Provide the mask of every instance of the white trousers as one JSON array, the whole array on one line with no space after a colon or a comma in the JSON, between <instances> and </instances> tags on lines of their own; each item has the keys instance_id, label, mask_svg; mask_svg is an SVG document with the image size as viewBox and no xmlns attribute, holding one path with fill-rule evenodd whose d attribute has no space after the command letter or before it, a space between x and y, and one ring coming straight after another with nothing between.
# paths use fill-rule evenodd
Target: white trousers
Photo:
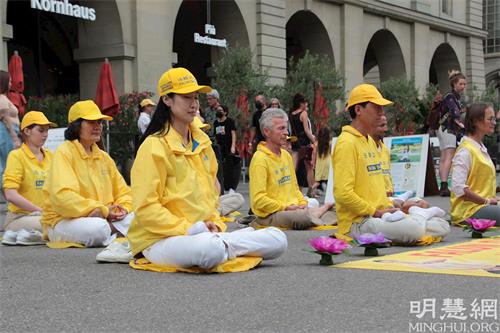
<instances>
[{"instance_id":1,"label":"white trousers","mask_svg":"<svg viewBox=\"0 0 500 333\"><path fill-rule=\"evenodd\" d=\"M353 223L350 234L375 233L382 232L387 239L400 243L408 243L416 241L420 239L425 235L444 237L450 233L450 227L447 221L438 217L433 217L427 220L423 216L413 214L407 215L404 219L394 222L386 222L378 218L368 217L360 223Z\"/></svg>"},{"instance_id":2,"label":"white trousers","mask_svg":"<svg viewBox=\"0 0 500 333\"><path fill-rule=\"evenodd\" d=\"M240 256L250 256L261 257L264 259L273 259L278 257L287 249L287 239L285 234L279 229L272 227L259 230L250 227L228 233L218 233L204 232L192 235L168 237L157 242L142 252L145 257L154 264L186 268L196 266L207 269L214 267L227 260Z\"/></svg>"},{"instance_id":3,"label":"white trousers","mask_svg":"<svg viewBox=\"0 0 500 333\"><path fill-rule=\"evenodd\" d=\"M111 234L111 227L106 219L95 217L83 217L81 218L61 220L54 228L48 228L48 237L51 242L73 242L83 244L87 247L106 246L117 236ZM115 228L121 233L126 236L127 235L129 226L134 217L134 213L130 213L123 219L112 223Z\"/></svg>"}]
</instances>

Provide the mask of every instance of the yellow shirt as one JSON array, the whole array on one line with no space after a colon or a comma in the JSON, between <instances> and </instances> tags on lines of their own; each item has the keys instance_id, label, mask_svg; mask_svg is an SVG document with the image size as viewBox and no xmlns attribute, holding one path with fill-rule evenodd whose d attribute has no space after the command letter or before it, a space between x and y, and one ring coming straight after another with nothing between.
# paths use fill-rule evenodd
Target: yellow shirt
<instances>
[{"instance_id":1,"label":"yellow shirt","mask_svg":"<svg viewBox=\"0 0 500 333\"><path fill-rule=\"evenodd\" d=\"M108 206L115 204L122 205L129 213L131 209L131 191L118 171L114 162L108 154L100 149L96 144L92 145L91 155L87 154L78 140L64 142L54 153L53 161L48 173L45 186L43 190L46 194L47 198L44 203L42 216L41 220L42 224L54 227L61 219L70 219L88 216L90 212L97 208L101 209L103 216L107 217L109 213Z\"/></svg>"},{"instance_id":2,"label":"yellow shirt","mask_svg":"<svg viewBox=\"0 0 500 333\"><path fill-rule=\"evenodd\" d=\"M495 168L491 160L486 157L480 150L480 149L467 139L464 139L457 149L458 152L463 149L467 149L471 157L471 167L466 182L466 184L471 191L484 198L491 198L496 196L496 173ZM452 222L460 222L470 217L480 209L486 205L483 204L477 204L471 201L465 200L463 196L458 197L451 191L451 214Z\"/></svg>"},{"instance_id":3,"label":"yellow shirt","mask_svg":"<svg viewBox=\"0 0 500 333\"><path fill-rule=\"evenodd\" d=\"M181 135L171 127L165 136L153 135L148 137L140 146L131 172L131 179L133 195L133 205L135 217L131 224L127 235L134 255L139 253L159 240L172 236L185 235L192 224L198 221L213 221L222 231L226 231L226 226L221 220L218 210L218 192L215 186L218 165L209 137L195 126L191 125L192 142L184 147Z\"/></svg>"},{"instance_id":4,"label":"yellow shirt","mask_svg":"<svg viewBox=\"0 0 500 333\"><path fill-rule=\"evenodd\" d=\"M321 157L317 155L315 167L315 181L319 182L320 181L324 181L328 179L329 167L330 167L331 157L329 154L324 155L326 156Z\"/></svg>"},{"instance_id":5,"label":"yellow shirt","mask_svg":"<svg viewBox=\"0 0 500 333\"><path fill-rule=\"evenodd\" d=\"M44 159L41 161L38 160L27 145L23 143L19 149L11 151L7 158L7 162L3 177L3 190L10 189L16 189L20 195L35 205L42 207L44 199L43 191L42 190L52 158L52 153L48 150L42 148ZM8 203L8 211L19 214L30 214L31 212L23 210L12 203Z\"/></svg>"},{"instance_id":6,"label":"yellow shirt","mask_svg":"<svg viewBox=\"0 0 500 333\"><path fill-rule=\"evenodd\" d=\"M334 172L334 194L340 235L349 233L352 223L358 223L362 221L364 217L373 215L377 209L385 209L393 205L387 197L385 189L384 180L380 164L380 160L376 145L374 141L370 136L366 137L364 136L352 126L344 126L335 146L332 161Z\"/></svg>"},{"instance_id":7,"label":"yellow shirt","mask_svg":"<svg viewBox=\"0 0 500 333\"><path fill-rule=\"evenodd\" d=\"M383 141L380 141L380 147L376 148L378 149L381 166L383 177L384 175L384 180L385 188L386 192L394 193L392 182L390 170L391 170L390 159L390 152L386 145L385 145Z\"/></svg>"},{"instance_id":8,"label":"yellow shirt","mask_svg":"<svg viewBox=\"0 0 500 333\"><path fill-rule=\"evenodd\" d=\"M299 189L294 168L292 157L288 152L282 149L279 157L272 152L265 146L265 141L258 145L257 150L251 160L249 174L250 180L249 187L251 208L255 215L261 217L265 217L276 212L285 210L286 207L292 205L307 205L307 201Z\"/></svg>"}]
</instances>

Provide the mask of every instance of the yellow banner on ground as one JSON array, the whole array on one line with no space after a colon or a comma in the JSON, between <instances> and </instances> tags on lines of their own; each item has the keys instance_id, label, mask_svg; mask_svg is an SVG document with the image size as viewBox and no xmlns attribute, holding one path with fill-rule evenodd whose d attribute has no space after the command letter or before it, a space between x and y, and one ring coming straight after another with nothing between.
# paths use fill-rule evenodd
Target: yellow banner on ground
<instances>
[{"instance_id":1,"label":"yellow banner on ground","mask_svg":"<svg viewBox=\"0 0 500 333\"><path fill-rule=\"evenodd\" d=\"M461 275L489 277L500 278L500 237L493 238L485 238L473 240L463 243L455 244L442 247L401 253L371 258L370 259L348 262L332 266L332 268L351 268L381 270L402 271L427 273Z\"/></svg>"}]
</instances>

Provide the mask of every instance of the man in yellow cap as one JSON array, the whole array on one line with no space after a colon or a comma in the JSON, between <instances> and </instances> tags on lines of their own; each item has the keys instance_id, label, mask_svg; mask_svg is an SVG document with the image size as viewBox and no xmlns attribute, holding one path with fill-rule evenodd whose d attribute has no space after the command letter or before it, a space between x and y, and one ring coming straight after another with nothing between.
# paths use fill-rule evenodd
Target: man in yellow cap
<instances>
[{"instance_id":1,"label":"man in yellow cap","mask_svg":"<svg viewBox=\"0 0 500 333\"><path fill-rule=\"evenodd\" d=\"M382 123L385 115L383 107L394 103L382 97L375 86L367 84L360 84L352 90L348 100L347 108L352 120L352 124L342 128L342 132L336 143L332 159L334 174L334 192L340 235L350 234L375 233L381 232L389 239L399 243L409 243L420 239L426 234L443 237L449 233L449 224L443 219L429 216L417 209L417 214L411 214L395 222L387 222L380 219L384 213L392 213L398 210L387 197L380 159L375 142L370 135L375 135Z\"/></svg>"},{"instance_id":2,"label":"man in yellow cap","mask_svg":"<svg viewBox=\"0 0 500 333\"><path fill-rule=\"evenodd\" d=\"M139 104L139 117L137 123L140 135L143 135L151 121L151 117L154 110L155 105L157 105L150 99L148 98L144 98Z\"/></svg>"}]
</instances>

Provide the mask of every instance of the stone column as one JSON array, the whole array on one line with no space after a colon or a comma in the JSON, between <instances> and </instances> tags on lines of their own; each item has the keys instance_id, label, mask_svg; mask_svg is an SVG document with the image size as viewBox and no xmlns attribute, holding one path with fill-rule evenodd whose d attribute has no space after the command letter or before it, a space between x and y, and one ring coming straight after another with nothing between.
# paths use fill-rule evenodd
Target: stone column
<instances>
[{"instance_id":1,"label":"stone column","mask_svg":"<svg viewBox=\"0 0 500 333\"><path fill-rule=\"evenodd\" d=\"M282 84L286 77L286 32L285 9L285 0L257 0L257 61L263 71L267 71L271 84Z\"/></svg>"},{"instance_id":2,"label":"stone column","mask_svg":"<svg viewBox=\"0 0 500 333\"><path fill-rule=\"evenodd\" d=\"M426 86L429 82L429 69L428 67L430 63L429 58L428 45L427 41L429 37L429 26L416 22L412 24L411 39L411 60L409 72L410 76L414 77L416 86L418 89L420 94L424 94Z\"/></svg>"},{"instance_id":3,"label":"stone column","mask_svg":"<svg viewBox=\"0 0 500 333\"><path fill-rule=\"evenodd\" d=\"M12 26L7 24L1 24L1 29L0 34L2 37L2 41L0 44L0 69L7 71L8 71L8 63L9 59L8 48L8 41L13 38L13 35Z\"/></svg>"},{"instance_id":4,"label":"stone column","mask_svg":"<svg viewBox=\"0 0 500 333\"><path fill-rule=\"evenodd\" d=\"M482 40L477 37L468 37L466 44L466 75L468 79L468 85L467 89L469 97L473 94L472 87L476 88L475 94L481 94L485 89L485 82L484 59ZM482 0L469 0L466 4L466 21L468 25L478 28L482 28Z\"/></svg>"},{"instance_id":5,"label":"stone column","mask_svg":"<svg viewBox=\"0 0 500 333\"><path fill-rule=\"evenodd\" d=\"M363 74L364 52L362 43L363 41L363 8L349 4L344 4L342 9L341 16L342 21L340 26L344 28L341 33L341 52L340 67L342 72L346 79L345 86L346 92L346 96L348 96L351 89L363 81Z\"/></svg>"}]
</instances>

